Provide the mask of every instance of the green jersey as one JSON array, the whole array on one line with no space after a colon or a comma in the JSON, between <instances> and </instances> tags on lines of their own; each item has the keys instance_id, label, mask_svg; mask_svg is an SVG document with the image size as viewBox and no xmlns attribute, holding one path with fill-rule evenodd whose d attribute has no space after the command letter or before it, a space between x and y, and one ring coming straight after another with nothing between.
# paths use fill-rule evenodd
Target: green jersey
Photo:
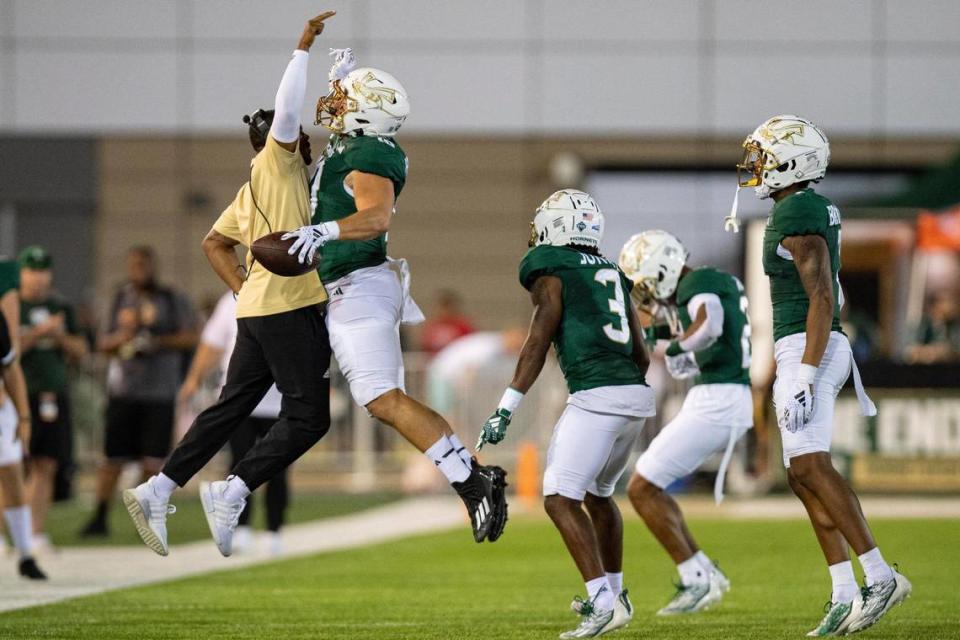
<instances>
[{"instance_id":1,"label":"green jersey","mask_svg":"<svg viewBox=\"0 0 960 640\"><path fill-rule=\"evenodd\" d=\"M50 338L42 338L21 355L21 361L28 388L32 395L45 391L63 393L67 390L67 363L62 349ZM75 318L72 306L57 297L52 297L39 302L21 301L21 331L26 331L35 326L43 324L52 316L62 313L64 320L64 327L67 334L76 334L77 330Z\"/></svg>"},{"instance_id":2,"label":"green jersey","mask_svg":"<svg viewBox=\"0 0 960 640\"><path fill-rule=\"evenodd\" d=\"M357 212L352 191L345 181L348 175L355 170L388 178L393 182L395 199L399 197L405 183L407 172L407 157L393 138L382 137L333 135L324 153L323 160L311 183L311 193L314 210L312 224L338 220ZM331 241L322 248L320 265L318 269L321 280L325 283L329 283L358 269L379 265L386 260L387 233L374 239L361 241Z\"/></svg>"},{"instance_id":3,"label":"green jersey","mask_svg":"<svg viewBox=\"0 0 960 640\"><path fill-rule=\"evenodd\" d=\"M633 343L626 311L632 283L614 263L600 256L580 252L572 248L542 245L532 248L526 253L519 267L519 280L529 291L539 276L553 276L561 279L563 311L560 324L553 338L554 347L570 393L606 386L645 384L644 376L632 358Z\"/></svg>"},{"instance_id":4,"label":"green jersey","mask_svg":"<svg viewBox=\"0 0 960 640\"><path fill-rule=\"evenodd\" d=\"M751 357L750 326L747 314L747 301L742 283L732 275L709 267L704 267L689 272L680 279L676 292L679 319L684 332L692 323L688 308L690 301L699 295L708 294L718 296L723 310L723 333L711 346L694 354L700 373L695 379L694 384L717 384L721 383L750 384L749 371Z\"/></svg>"},{"instance_id":5,"label":"green jersey","mask_svg":"<svg viewBox=\"0 0 960 640\"><path fill-rule=\"evenodd\" d=\"M839 209L828 200L812 189L808 188L788 196L775 204L768 219L763 241L763 265L765 273L769 277L774 320L774 340L805 331L809 301L791 255L780 243L789 236L820 235L825 239L829 253L834 290L834 306L832 331L841 331L839 315L844 300L838 277L840 268L841 220Z\"/></svg>"},{"instance_id":6,"label":"green jersey","mask_svg":"<svg viewBox=\"0 0 960 640\"><path fill-rule=\"evenodd\" d=\"M15 290L19 288L19 264L15 261L5 260L0 257L0 297L11 290Z\"/></svg>"}]
</instances>

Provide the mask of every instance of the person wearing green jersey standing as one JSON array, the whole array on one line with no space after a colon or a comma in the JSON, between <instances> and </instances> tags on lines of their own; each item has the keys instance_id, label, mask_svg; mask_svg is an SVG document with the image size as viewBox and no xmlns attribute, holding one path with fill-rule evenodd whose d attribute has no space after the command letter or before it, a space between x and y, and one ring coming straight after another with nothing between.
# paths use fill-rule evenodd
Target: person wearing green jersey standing
<instances>
[{"instance_id":1,"label":"person wearing green jersey standing","mask_svg":"<svg viewBox=\"0 0 960 640\"><path fill-rule=\"evenodd\" d=\"M615 264L598 253L604 226L603 215L593 198L585 192L567 189L553 193L538 209L531 226L530 248L519 265L520 284L530 292L535 311L514 375L497 408L484 425L477 447L502 441L512 417L542 369L552 342L569 389L567 406L556 425L548 451L543 483L544 507L560 533L585 583L588 599L575 598L572 608L583 617L578 627L559 636L563 638L593 637L627 625L634 611L622 582L623 529L621 516L612 495L647 417L655 415L655 397L644 381L648 362L641 326L628 296L634 285Z\"/></svg>"},{"instance_id":2,"label":"person wearing green jersey standing","mask_svg":"<svg viewBox=\"0 0 960 640\"><path fill-rule=\"evenodd\" d=\"M693 378L694 385L689 391L678 414L661 430L638 461L628 489L631 502L657 540L676 563L680 579L676 594L657 615L673 615L699 612L718 602L730 587L729 580L696 543L675 500L665 490L677 480L689 475L717 452L724 451L715 485L715 498L722 501L724 477L736 443L754 424L749 372L751 354L749 322L743 284L734 276L710 267L691 268L687 263L689 256L682 244L668 232L655 230L635 235L624 246L618 263L635 285L635 298L651 316L655 305L675 313L679 323L675 336L669 324L650 327L654 337L672 338L665 353L668 372L676 379Z\"/></svg>"},{"instance_id":3,"label":"person wearing green jersey standing","mask_svg":"<svg viewBox=\"0 0 960 640\"><path fill-rule=\"evenodd\" d=\"M793 115L780 115L767 120L745 139L738 188L753 187L759 198L775 201L764 232L762 260L764 271L769 278L773 311L776 369L774 399L790 486L805 506L828 565L834 588L822 622L808 636L839 635L863 630L876 622L893 606L910 596L911 583L883 559L855 494L832 464L830 454L835 398L852 371L861 410L866 415L875 415L876 409L864 391L847 336L842 333L839 318L844 296L839 282L841 231L840 210L810 186L824 177L830 157L829 143L823 132L810 121ZM858 591L847 547L854 548L865 574L865 586ZM736 229L736 201L728 224Z\"/></svg>"},{"instance_id":4,"label":"person wearing green jersey standing","mask_svg":"<svg viewBox=\"0 0 960 640\"><path fill-rule=\"evenodd\" d=\"M20 319L21 361L26 379L33 421L30 453L28 490L33 511L33 527L38 546L51 546L45 531L46 514L53 497L55 478L59 467L72 465L72 425L68 392L67 369L68 359L77 361L87 354L87 342L78 333L72 306L53 290L53 259L47 250L34 244L22 250L19 256L21 309Z\"/></svg>"},{"instance_id":5,"label":"person wearing green jersey standing","mask_svg":"<svg viewBox=\"0 0 960 640\"><path fill-rule=\"evenodd\" d=\"M410 277L406 262L387 257L387 235L407 174L407 157L394 137L411 110L406 91L396 78L384 71L368 67L357 68L352 49L332 50L335 61L330 73L330 93L318 101L316 122L333 132L311 184L312 224L283 235L284 239L295 239L288 251L306 264L321 250L319 273L329 297L327 322L333 354L349 384L353 399L373 416L393 428L433 461L465 503L476 543L498 540L506 524L505 473L500 467L478 465L442 416L406 395L399 325L421 323L425 318L410 296Z\"/></svg>"}]
</instances>

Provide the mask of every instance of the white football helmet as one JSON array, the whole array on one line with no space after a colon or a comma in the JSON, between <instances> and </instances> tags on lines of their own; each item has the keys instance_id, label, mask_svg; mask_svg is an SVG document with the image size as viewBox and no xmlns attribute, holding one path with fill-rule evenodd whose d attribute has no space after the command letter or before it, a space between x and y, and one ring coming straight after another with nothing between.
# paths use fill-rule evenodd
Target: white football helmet
<instances>
[{"instance_id":1,"label":"white football helmet","mask_svg":"<svg viewBox=\"0 0 960 640\"><path fill-rule=\"evenodd\" d=\"M573 244L589 247L598 248L604 232L604 216L593 198L585 192L573 189L564 189L555 192L540 205L531 224L531 234L529 242L530 247L541 245L564 246Z\"/></svg>"},{"instance_id":2,"label":"white football helmet","mask_svg":"<svg viewBox=\"0 0 960 640\"><path fill-rule=\"evenodd\" d=\"M662 304L667 302L675 292L682 270L690 256L678 239L666 231L658 230L650 230L633 236L624 244L619 257L619 265L624 272L635 284L635 290L642 298L651 299Z\"/></svg>"},{"instance_id":3,"label":"white football helmet","mask_svg":"<svg viewBox=\"0 0 960 640\"><path fill-rule=\"evenodd\" d=\"M368 67L361 67L350 72L342 79L336 79L331 82L331 92L318 100L315 123L340 134L354 135L359 132L365 135L390 137L396 134L410 112L410 105L406 91L396 78L385 71Z\"/></svg>"},{"instance_id":4,"label":"white football helmet","mask_svg":"<svg viewBox=\"0 0 960 640\"><path fill-rule=\"evenodd\" d=\"M796 183L806 181L817 181L824 176L830 160L829 142L823 132L809 120L793 115L780 115L768 119L746 138L743 144L743 159L738 166L738 182L741 187L755 187L755 192L761 199L766 198L772 193Z\"/></svg>"}]
</instances>

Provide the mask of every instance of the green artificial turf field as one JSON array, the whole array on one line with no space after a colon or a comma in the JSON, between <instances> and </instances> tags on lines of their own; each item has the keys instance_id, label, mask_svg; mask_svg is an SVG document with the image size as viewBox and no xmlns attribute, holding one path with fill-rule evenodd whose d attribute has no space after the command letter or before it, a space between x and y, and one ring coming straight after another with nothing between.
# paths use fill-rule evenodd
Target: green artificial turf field
<instances>
[{"instance_id":1,"label":"green artificial turf field","mask_svg":"<svg viewBox=\"0 0 960 640\"><path fill-rule=\"evenodd\" d=\"M122 502L118 499L113 501L109 517L110 529L109 535L105 537L84 538L78 534L91 515L93 508L76 500L53 505L48 515L47 529L55 546L121 545L142 545L141 541ZM293 492L287 512L287 522L291 524L347 514L388 503L401 498L397 493L335 494L299 493ZM196 491L176 493L171 502L178 507L178 513L169 516L170 544L178 544L211 538L209 530L204 517L196 517L203 512ZM263 529L266 515L263 494L262 490L254 495L253 527Z\"/></svg>"},{"instance_id":2,"label":"green artificial turf field","mask_svg":"<svg viewBox=\"0 0 960 640\"><path fill-rule=\"evenodd\" d=\"M551 638L577 623L567 604L583 588L555 532L547 521L530 517L512 522L500 543L475 546L466 528L357 550L284 561L153 586L120 591L0 615L0 638L139 639L384 639L388 638L437 639ZM733 638L798 639L818 621L831 584L808 524L801 521L692 521L692 527L707 552L720 561L734 588L716 609L680 619L659 619L652 615L672 593L673 566L633 516L627 516L625 575L637 612L632 624L609 638L729 639ZM880 639L920 638L934 640L960 637L960 593L958 589L960 528L956 522L943 520L879 520L873 525L885 552L914 583L914 596L860 637Z\"/></svg>"}]
</instances>

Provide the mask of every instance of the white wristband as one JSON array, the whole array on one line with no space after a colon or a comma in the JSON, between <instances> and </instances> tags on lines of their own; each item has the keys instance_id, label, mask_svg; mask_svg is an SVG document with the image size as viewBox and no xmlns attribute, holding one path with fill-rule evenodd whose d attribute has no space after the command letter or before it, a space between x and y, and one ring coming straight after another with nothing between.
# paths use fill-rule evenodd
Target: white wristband
<instances>
[{"instance_id":1,"label":"white wristband","mask_svg":"<svg viewBox=\"0 0 960 640\"><path fill-rule=\"evenodd\" d=\"M798 381L811 385L813 385L818 368L812 365L806 364L802 364L798 367L797 376Z\"/></svg>"},{"instance_id":2,"label":"white wristband","mask_svg":"<svg viewBox=\"0 0 960 640\"><path fill-rule=\"evenodd\" d=\"M328 236L328 241L337 240L340 236L340 229L339 224L335 221L330 221L323 224L324 228Z\"/></svg>"},{"instance_id":3,"label":"white wristband","mask_svg":"<svg viewBox=\"0 0 960 640\"><path fill-rule=\"evenodd\" d=\"M524 394L519 392L512 388L508 387L505 391L499 403L498 408L505 409L511 413L515 413L522 401Z\"/></svg>"}]
</instances>

